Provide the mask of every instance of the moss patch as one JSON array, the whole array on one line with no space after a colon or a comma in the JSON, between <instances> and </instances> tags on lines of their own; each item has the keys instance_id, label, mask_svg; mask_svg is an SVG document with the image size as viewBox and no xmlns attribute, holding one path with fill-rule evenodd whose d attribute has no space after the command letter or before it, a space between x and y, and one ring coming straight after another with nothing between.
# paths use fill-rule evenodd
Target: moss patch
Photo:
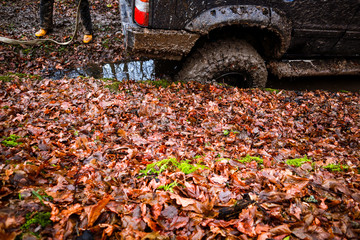
<instances>
[{"instance_id":1,"label":"moss patch","mask_svg":"<svg viewBox=\"0 0 360 240\"><path fill-rule=\"evenodd\" d=\"M120 82L113 82L110 84L105 85L105 88L108 88L110 91L117 92L119 91L119 88Z\"/></svg>"},{"instance_id":2,"label":"moss patch","mask_svg":"<svg viewBox=\"0 0 360 240\"><path fill-rule=\"evenodd\" d=\"M301 167L304 163L308 162L312 162L311 159L307 158L306 154L305 157L301 158L293 159L289 159L285 161L286 164L294 167Z\"/></svg>"},{"instance_id":3,"label":"moss patch","mask_svg":"<svg viewBox=\"0 0 360 240\"><path fill-rule=\"evenodd\" d=\"M206 166L198 164L192 165L194 164L190 164L190 160L187 160L179 162L174 158L168 158L170 159L165 159L160 161L149 164L145 167L147 168L139 172L144 176L151 175L158 175L165 171L166 170L175 170L173 171L179 170L184 173L187 174L194 172L199 169L203 169L207 168Z\"/></svg>"},{"instance_id":4,"label":"moss patch","mask_svg":"<svg viewBox=\"0 0 360 240\"><path fill-rule=\"evenodd\" d=\"M8 73L4 75L1 75L0 77L0 81L6 82L10 82L16 79L17 78L29 78L35 80L39 80L42 78L38 75L34 75L19 73Z\"/></svg>"},{"instance_id":5,"label":"moss patch","mask_svg":"<svg viewBox=\"0 0 360 240\"><path fill-rule=\"evenodd\" d=\"M4 76L0 76L0 81L7 82L11 82L9 81L13 80L13 78L7 75L2 75Z\"/></svg>"},{"instance_id":6,"label":"moss patch","mask_svg":"<svg viewBox=\"0 0 360 240\"><path fill-rule=\"evenodd\" d=\"M20 228L23 230L27 230L32 225L39 225L44 228L48 225L52 224L52 221L50 220L51 214L50 212L39 212L35 213L28 213L26 216L26 223Z\"/></svg>"},{"instance_id":7,"label":"moss patch","mask_svg":"<svg viewBox=\"0 0 360 240\"><path fill-rule=\"evenodd\" d=\"M172 85L173 83L177 84L179 82L175 82L165 79L155 79L157 80L152 80L140 81L143 83L149 84L154 86L158 88L160 87L165 88L166 88Z\"/></svg>"},{"instance_id":8,"label":"moss patch","mask_svg":"<svg viewBox=\"0 0 360 240\"><path fill-rule=\"evenodd\" d=\"M180 185L175 181L171 183L166 185L160 186L156 189L164 189L162 190L173 192L173 189L174 187Z\"/></svg>"},{"instance_id":9,"label":"moss patch","mask_svg":"<svg viewBox=\"0 0 360 240\"><path fill-rule=\"evenodd\" d=\"M262 90L267 91L272 93L276 93L276 94L280 92L280 90L278 89L267 88L263 88Z\"/></svg>"},{"instance_id":10,"label":"moss patch","mask_svg":"<svg viewBox=\"0 0 360 240\"><path fill-rule=\"evenodd\" d=\"M331 171L338 172L345 171L345 172L349 170L349 166L345 165L335 164L329 164L323 167L323 168L328 170Z\"/></svg>"},{"instance_id":11,"label":"moss patch","mask_svg":"<svg viewBox=\"0 0 360 240\"><path fill-rule=\"evenodd\" d=\"M253 161L257 162L259 164L263 164L263 160L262 158L248 155L240 159L238 159L236 160L242 163L249 163Z\"/></svg>"},{"instance_id":12,"label":"moss patch","mask_svg":"<svg viewBox=\"0 0 360 240\"><path fill-rule=\"evenodd\" d=\"M16 147L22 144L21 142L18 142L18 139L22 137L12 134L8 137L7 137L3 140L1 142L4 146L9 147Z\"/></svg>"}]
</instances>

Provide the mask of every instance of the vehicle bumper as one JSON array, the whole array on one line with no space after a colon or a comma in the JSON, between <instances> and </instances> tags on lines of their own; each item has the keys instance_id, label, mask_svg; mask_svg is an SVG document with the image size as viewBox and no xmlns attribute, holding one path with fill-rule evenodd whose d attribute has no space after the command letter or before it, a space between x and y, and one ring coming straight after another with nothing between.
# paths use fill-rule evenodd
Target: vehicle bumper
<instances>
[{"instance_id":1,"label":"vehicle bumper","mask_svg":"<svg viewBox=\"0 0 360 240\"><path fill-rule=\"evenodd\" d=\"M131 14L131 7L126 0L120 0L120 7L122 26L124 37L124 42L126 50L132 55L136 55L138 57L145 57L170 60L181 60L183 56L186 56L191 50L200 36L199 34L195 34L184 30L174 30L152 29L140 27L133 22Z\"/></svg>"}]
</instances>

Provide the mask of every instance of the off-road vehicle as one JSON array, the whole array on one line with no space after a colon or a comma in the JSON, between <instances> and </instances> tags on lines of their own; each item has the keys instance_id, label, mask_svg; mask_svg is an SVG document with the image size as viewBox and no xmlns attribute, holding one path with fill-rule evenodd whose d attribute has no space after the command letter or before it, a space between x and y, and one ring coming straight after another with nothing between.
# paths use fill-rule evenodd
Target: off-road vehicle
<instances>
[{"instance_id":1,"label":"off-road vehicle","mask_svg":"<svg viewBox=\"0 0 360 240\"><path fill-rule=\"evenodd\" d=\"M360 0L354 0L242 0L120 0L121 16L126 48L129 52L137 56L182 61L182 67L176 77L183 80L209 81L224 78L240 77L250 87L265 87L269 71L281 78L285 77L319 75L360 74Z\"/></svg>"}]
</instances>

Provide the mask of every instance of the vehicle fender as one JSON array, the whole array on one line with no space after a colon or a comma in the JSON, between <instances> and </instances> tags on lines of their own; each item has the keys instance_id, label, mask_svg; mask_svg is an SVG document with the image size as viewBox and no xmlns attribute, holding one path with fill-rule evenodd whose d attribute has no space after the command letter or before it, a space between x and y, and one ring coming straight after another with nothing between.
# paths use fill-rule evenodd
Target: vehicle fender
<instances>
[{"instance_id":1,"label":"vehicle fender","mask_svg":"<svg viewBox=\"0 0 360 240\"><path fill-rule=\"evenodd\" d=\"M186 24L185 29L189 31L198 33L202 35L206 35L213 30L226 26L238 25L248 27L256 27L262 29L266 29L277 35L280 41L276 49L273 50L272 57L279 58L285 53L290 45L292 24L286 17L285 14L271 8L267 7L248 5L231 5L229 6L225 6L213 8L203 12Z\"/></svg>"}]
</instances>

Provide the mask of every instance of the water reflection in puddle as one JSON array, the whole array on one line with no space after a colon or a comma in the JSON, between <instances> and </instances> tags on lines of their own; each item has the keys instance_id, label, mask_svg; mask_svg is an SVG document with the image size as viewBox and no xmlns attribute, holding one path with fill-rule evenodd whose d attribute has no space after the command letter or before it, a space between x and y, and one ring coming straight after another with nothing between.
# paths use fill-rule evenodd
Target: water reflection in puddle
<instances>
[{"instance_id":1,"label":"water reflection in puddle","mask_svg":"<svg viewBox=\"0 0 360 240\"><path fill-rule=\"evenodd\" d=\"M134 61L119 63L109 63L102 65L90 64L83 67L70 70L65 70L57 71L49 75L51 79L60 79L66 76L70 78L75 78L79 76L91 77L98 78L104 78L118 80L134 80L138 81L149 80L153 80L156 78L155 73L155 64L154 60L149 60L145 61Z\"/></svg>"},{"instance_id":2,"label":"water reflection in puddle","mask_svg":"<svg viewBox=\"0 0 360 240\"><path fill-rule=\"evenodd\" d=\"M155 71L154 62L153 60L149 60L147 61L135 61L126 63L114 64L106 64L102 67L103 69L103 78L110 78L118 80L128 79L137 80L137 81L142 80L146 80L155 79Z\"/></svg>"}]
</instances>

